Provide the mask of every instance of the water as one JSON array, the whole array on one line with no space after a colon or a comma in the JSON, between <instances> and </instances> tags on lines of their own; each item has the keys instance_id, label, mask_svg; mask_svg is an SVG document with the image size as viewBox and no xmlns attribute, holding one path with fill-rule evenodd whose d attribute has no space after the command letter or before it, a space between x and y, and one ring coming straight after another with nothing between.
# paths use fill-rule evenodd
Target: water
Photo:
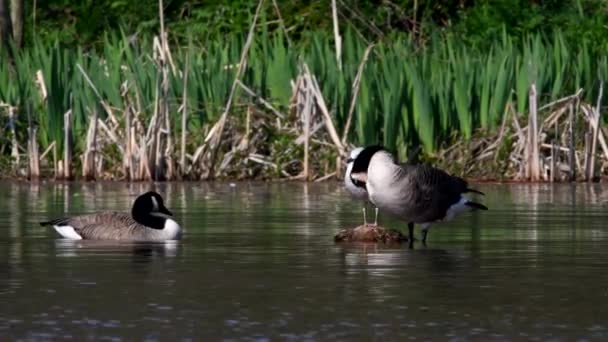
<instances>
[{"instance_id":1,"label":"water","mask_svg":"<svg viewBox=\"0 0 608 342\"><path fill-rule=\"evenodd\" d=\"M487 194L483 200L491 211L465 215L450 223L430 229L428 246L392 248L370 245L334 245L333 234L340 229L361 223L360 204L352 202L338 183L310 184L217 183L147 184L102 183L88 184L52 184L0 183L2 198L0 209L0 340L222 340L500 340L606 340L608 334L608 230L606 224L608 193L599 185L478 185ZM153 187L164 195L166 203L187 230L181 243L144 244L71 242L58 238L52 229L40 227L36 222L69 213L76 214L108 209L128 209L135 196ZM403 225L380 215L381 223L407 231Z\"/></svg>"}]
</instances>

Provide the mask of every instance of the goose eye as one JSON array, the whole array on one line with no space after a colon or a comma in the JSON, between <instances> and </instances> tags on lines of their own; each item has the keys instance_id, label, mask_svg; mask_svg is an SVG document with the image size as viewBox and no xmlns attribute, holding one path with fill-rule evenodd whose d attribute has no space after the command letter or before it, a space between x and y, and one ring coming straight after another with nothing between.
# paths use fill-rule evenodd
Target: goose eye
<instances>
[{"instance_id":1,"label":"goose eye","mask_svg":"<svg viewBox=\"0 0 608 342\"><path fill-rule=\"evenodd\" d=\"M354 161L354 159L352 158L348 158L347 161L347 163L350 163Z\"/></svg>"}]
</instances>

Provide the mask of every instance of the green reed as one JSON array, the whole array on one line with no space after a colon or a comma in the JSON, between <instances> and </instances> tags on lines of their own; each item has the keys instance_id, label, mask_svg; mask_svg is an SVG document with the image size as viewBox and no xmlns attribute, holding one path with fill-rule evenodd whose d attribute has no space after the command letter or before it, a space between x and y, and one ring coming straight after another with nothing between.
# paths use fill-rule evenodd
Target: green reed
<instances>
[{"instance_id":1,"label":"green reed","mask_svg":"<svg viewBox=\"0 0 608 342\"><path fill-rule=\"evenodd\" d=\"M493 130L502 122L507 103L511 102L522 116L527 112L529 86L535 82L541 100L550 100L573 93L582 87L591 100L600 80L605 80L607 75L606 57L592 54L591 43L582 38L577 45L567 44L559 31L550 36L530 36L517 45L505 34L494 42L490 49L484 50L461 44L456 37L433 38L425 47L418 47L405 36L396 35L377 43L366 64L362 76L348 141L355 144L384 143L404 157L409 144L421 144L429 154L437 150L443 140L455 133L467 140L479 129ZM63 48L59 44L39 42L17 54L14 67L0 62L0 102L18 107L19 127L27 127L26 105L31 105L42 151L54 142L63 150L63 117L67 111L72 110L74 150L82 152L88 125L93 109L104 119L111 115L122 124L128 104L145 121L152 117L158 94L159 73L152 40L131 42L124 36L106 36L103 50L98 52ZM336 59L332 37L325 32L311 33L290 47L282 33L271 34L262 29L257 32L247 60L243 83L270 102L286 111L292 94L290 83L299 73L302 63L306 63L318 81L338 131L342 134L353 95L352 85L367 44L352 30L344 31L341 67ZM243 37L229 37L223 40L209 41L200 47L191 43L171 49L172 63L169 74L169 112L174 136L178 136L183 91L183 72L188 73L187 102L190 115L188 130L197 132L218 119L228 98L244 41ZM39 70L48 95L45 100L35 80ZM249 102L251 98L237 91L237 103ZM94 85L93 89L76 66L81 66ZM236 106L235 115L245 117ZM184 70L187 58L189 68Z\"/></svg>"}]
</instances>

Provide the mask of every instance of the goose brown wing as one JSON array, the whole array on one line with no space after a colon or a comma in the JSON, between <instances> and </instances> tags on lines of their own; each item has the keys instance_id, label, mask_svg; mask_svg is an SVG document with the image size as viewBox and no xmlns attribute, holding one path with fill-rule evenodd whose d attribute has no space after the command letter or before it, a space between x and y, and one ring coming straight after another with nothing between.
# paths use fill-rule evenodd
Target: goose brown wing
<instances>
[{"instance_id":1,"label":"goose brown wing","mask_svg":"<svg viewBox=\"0 0 608 342\"><path fill-rule=\"evenodd\" d=\"M139 225L132 218L129 214L118 212L103 212L99 213L59 219L42 223L46 225L71 226L83 239L118 239L127 236L135 230Z\"/></svg>"},{"instance_id":2,"label":"goose brown wing","mask_svg":"<svg viewBox=\"0 0 608 342\"><path fill-rule=\"evenodd\" d=\"M415 199L421 221L432 221L442 219L445 215L450 206L460 201L462 194L471 191L475 191L468 188L468 183L463 179L459 177L451 175L442 170L438 169L426 164L420 164L418 165L405 165L404 169L410 182L413 186L413 191L417 194Z\"/></svg>"},{"instance_id":3,"label":"goose brown wing","mask_svg":"<svg viewBox=\"0 0 608 342\"><path fill-rule=\"evenodd\" d=\"M429 190L436 191L443 193L451 193L459 195L468 191L468 183L463 179L459 177L451 175L442 170L433 167L425 164L414 167L415 171L415 177L418 183Z\"/></svg>"}]
</instances>

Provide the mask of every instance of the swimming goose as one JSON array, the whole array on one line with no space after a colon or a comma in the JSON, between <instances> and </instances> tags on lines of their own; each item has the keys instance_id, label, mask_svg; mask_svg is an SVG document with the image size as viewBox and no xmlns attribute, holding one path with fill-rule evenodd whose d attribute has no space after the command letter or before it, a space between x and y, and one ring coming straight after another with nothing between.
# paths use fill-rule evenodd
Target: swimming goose
<instances>
[{"instance_id":1,"label":"swimming goose","mask_svg":"<svg viewBox=\"0 0 608 342\"><path fill-rule=\"evenodd\" d=\"M357 186L351 176L354 161L364 148L363 147L359 147L352 150L347 161L347 166L344 178L345 187L349 191L353 198L364 202L363 213L364 225L367 225L366 215L366 211L368 203L370 203L367 191L364 186L362 187ZM375 208L375 215L374 226L377 226L378 208Z\"/></svg>"},{"instance_id":2,"label":"swimming goose","mask_svg":"<svg viewBox=\"0 0 608 342\"><path fill-rule=\"evenodd\" d=\"M370 201L382 210L408 223L410 244L413 240L413 230L414 224L420 224L423 236L422 241L426 242L429 228L434 222L449 221L461 213L477 209L488 210L486 206L471 201L463 194L468 193L484 194L468 187L468 183L462 178L450 175L441 170L425 164L415 164L409 163L399 164L391 154L381 146L374 145L364 148L358 155L353 164L350 177L355 185L367 190Z\"/></svg>"},{"instance_id":3,"label":"swimming goose","mask_svg":"<svg viewBox=\"0 0 608 342\"><path fill-rule=\"evenodd\" d=\"M52 225L59 234L66 238L78 240L84 239L103 240L146 241L156 241L175 240L181 238L181 228L177 222L170 218L173 214L164 206L162 197L156 192L150 191L137 197L132 207L131 214L119 212L104 212L73 217L62 218L40 223L43 227Z\"/></svg>"}]
</instances>

